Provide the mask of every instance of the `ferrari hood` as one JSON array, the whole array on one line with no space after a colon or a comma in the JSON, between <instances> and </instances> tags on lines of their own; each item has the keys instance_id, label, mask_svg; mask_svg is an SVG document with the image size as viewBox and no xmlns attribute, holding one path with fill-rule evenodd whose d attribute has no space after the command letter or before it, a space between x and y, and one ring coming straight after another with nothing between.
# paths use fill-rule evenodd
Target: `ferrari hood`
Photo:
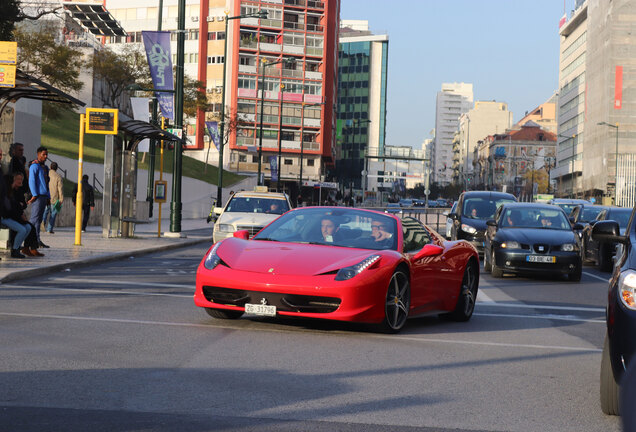
<instances>
[{"instance_id":1,"label":"ferrari hood","mask_svg":"<svg viewBox=\"0 0 636 432\"><path fill-rule=\"evenodd\" d=\"M285 275L314 275L334 271L346 266L358 263L374 253L373 251L331 246L313 245L243 240L235 238L227 238L220 246L217 252L222 261L232 269L249 272Z\"/></svg>"}]
</instances>

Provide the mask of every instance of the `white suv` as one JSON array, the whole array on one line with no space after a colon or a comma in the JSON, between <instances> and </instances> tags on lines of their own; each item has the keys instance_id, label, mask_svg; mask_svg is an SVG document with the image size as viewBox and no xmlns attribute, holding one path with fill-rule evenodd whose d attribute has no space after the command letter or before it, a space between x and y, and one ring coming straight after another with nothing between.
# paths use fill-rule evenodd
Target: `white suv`
<instances>
[{"instance_id":1,"label":"white suv","mask_svg":"<svg viewBox=\"0 0 636 432\"><path fill-rule=\"evenodd\" d=\"M279 216L292 208L288 197L285 193L262 192L252 192L242 191L234 194L228 201L225 208L216 207L213 211L219 215L214 225L213 240L215 243L228 237L232 237L235 231L244 230L248 230L251 237Z\"/></svg>"}]
</instances>

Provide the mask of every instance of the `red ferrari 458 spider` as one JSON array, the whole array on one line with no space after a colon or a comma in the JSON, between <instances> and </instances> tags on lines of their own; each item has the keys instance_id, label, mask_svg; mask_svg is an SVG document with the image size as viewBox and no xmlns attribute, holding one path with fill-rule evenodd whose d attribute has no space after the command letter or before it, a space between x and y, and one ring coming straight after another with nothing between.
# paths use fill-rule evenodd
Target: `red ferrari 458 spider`
<instances>
[{"instance_id":1,"label":"red ferrari 458 spider","mask_svg":"<svg viewBox=\"0 0 636 432\"><path fill-rule=\"evenodd\" d=\"M456 321L468 321L472 315L478 290L479 264L477 251L467 241L448 241L415 218L401 218L380 212L342 207L305 207L286 212L250 239L247 231L237 231L234 236L212 245L197 269L195 304L204 308L214 318L235 319L247 314L270 316L292 316L378 324L381 331L399 332L409 317L434 314L442 314Z\"/></svg>"}]
</instances>

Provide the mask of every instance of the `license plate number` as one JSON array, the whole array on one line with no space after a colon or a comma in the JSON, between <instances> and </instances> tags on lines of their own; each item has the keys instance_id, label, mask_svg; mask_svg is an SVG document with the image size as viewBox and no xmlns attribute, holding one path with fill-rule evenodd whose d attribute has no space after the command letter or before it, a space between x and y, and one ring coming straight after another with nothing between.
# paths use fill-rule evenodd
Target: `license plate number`
<instances>
[{"instance_id":1,"label":"license plate number","mask_svg":"<svg viewBox=\"0 0 636 432\"><path fill-rule=\"evenodd\" d=\"M531 255L530 256L529 254L526 258L527 263L528 262L543 263L555 263L556 261L556 257L554 256Z\"/></svg>"},{"instance_id":2,"label":"license plate number","mask_svg":"<svg viewBox=\"0 0 636 432\"><path fill-rule=\"evenodd\" d=\"M253 304L245 304L245 313L250 314L264 316L276 316L276 306L271 305Z\"/></svg>"}]
</instances>

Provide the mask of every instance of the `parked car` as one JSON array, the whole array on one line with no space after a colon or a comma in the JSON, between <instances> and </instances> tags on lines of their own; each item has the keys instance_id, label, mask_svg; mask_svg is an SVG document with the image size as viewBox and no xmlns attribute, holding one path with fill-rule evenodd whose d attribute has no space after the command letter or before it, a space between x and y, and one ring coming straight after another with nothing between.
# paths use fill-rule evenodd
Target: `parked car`
<instances>
[{"instance_id":1,"label":"parked car","mask_svg":"<svg viewBox=\"0 0 636 432\"><path fill-rule=\"evenodd\" d=\"M486 221L493 218L498 207L505 203L513 202L517 201L514 195L502 192L482 191L469 191L461 194L458 200L457 206L454 212L449 213L449 217L454 220L451 229L451 240L458 240L464 239L472 243L481 254L484 250L484 246L486 229Z\"/></svg>"},{"instance_id":2,"label":"parked car","mask_svg":"<svg viewBox=\"0 0 636 432\"><path fill-rule=\"evenodd\" d=\"M493 277L500 278L505 273L548 273L567 276L570 281L580 281L582 273L582 264L580 240L562 209L552 205L536 203L505 203L497 210L494 219L488 220L484 254L484 269L491 272Z\"/></svg>"},{"instance_id":3,"label":"parked car","mask_svg":"<svg viewBox=\"0 0 636 432\"><path fill-rule=\"evenodd\" d=\"M594 221L592 221L583 229L582 242L584 260L595 262L601 271L608 272L612 270L617 243L613 242L599 241L594 239L591 234L595 224L601 221L608 220L616 221L619 224L621 236L625 233L632 210L628 208L616 207L608 207L600 212Z\"/></svg>"},{"instance_id":4,"label":"parked car","mask_svg":"<svg viewBox=\"0 0 636 432\"><path fill-rule=\"evenodd\" d=\"M217 242L228 237L232 237L235 232L241 230L248 230L252 235L256 233L282 214L288 211L292 207L287 195L282 193L266 192L255 192L241 191L235 193L228 201L224 208L215 207L214 211L218 216L214 226L213 235L213 241Z\"/></svg>"},{"instance_id":5,"label":"parked car","mask_svg":"<svg viewBox=\"0 0 636 432\"><path fill-rule=\"evenodd\" d=\"M399 202L399 206L402 207L412 207L414 204L414 200L409 198L407 199L401 199Z\"/></svg>"},{"instance_id":6,"label":"parked car","mask_svg":"<svg viewBox=\"0 0 636 432\"><path fill-rule=\"evenodd\" d=\"M402 211L401 207L399 203L387 203L385 211L388 213L390 213L394 214L399 213Z\"/></svg>"},{"instance_id":7,"label":"parked car","mask_svg":"<svg viewBox=\"0 0 636 432\"><path fill-rule=\"evenodd\" d=\"M600 400L602 411L609 415L619 415L619 385L628 367L636 361L636 302L636 248L636 235L634 219L636 208L630 211L629 222L625 230L621 229L620 223L615 220L601 220L595 223L592 229L592 238L595 242L605 244L620 244L622 253L617 257L615 270L609 282L608 302L606 313L606 324L607 328L602 355L600 377Z\"/></svg>"},{"instance_id":8,"label":"parked car","mask_svg":"<svg viewBox=\"0 0 636 432\"><path fill-rule=\"evenodd\" d=\"M580 224L584 227L588 225L591 221L595 220L599 213L603 210L609 208L606 206L595 205L589 204L577 204L573 209L569 216L570 219L573 224ZM576 231L580 238L582 238L583 229Z\"/></svg>"},{"instance_id":9,"label":"parked car","mask_svg":"<svg viewBox=\"0 0 636 432\"><path fill-rule=\"evenodd\" d=\"M562 208L568 217L576 205L582 204L585 205L589 205L593 204L589 201L581 199L572 199L558 198L554 198L550 200L549 199L548 204L556 205Z\"/></svg>"},{"instance_id":10,"label":"parked car","mask_svg":"<svg viewBox=\"0 0 636 432\"><path fill-rule=\"evenodd\" d=\"M451 238L451 232L453 223L453 219L449 216L451 213L455 213L457 206L458 201L455 201L452 206L449 212L445 213L447 217L446 221L446 225L445 234L446 238L449 239Z\"/></svg>"},{"instance_id":11,"label":"parked car","mask_svg":"<svg viewBox=\"0 0 636 432\"><path fill-rule=\"evenodd\" d=\"M214 318L237 319L245 313L253 315L299 317L378 324L382 331L393 333L400 331L409 317L431 314L440 314L457 321L468 321L472 315L478 290L479 266L477 251L467 242L449 243L433 230L414 218L402 218L377 211L338 207L303 207L287 212L250 239L248 230L235 232L234 236L213 245L204 256L197 270L194 302Z\"/></svg>"},{"instance_id":12,"label":"parked car","mask_svg":"<svg viewBox=\"0 0 636 432\"><path fill-rule=\"evenodd\" d=\"M446 199L442 198L438 198L437 203L437 207L448 207L448 201Z\"/></svg>"}]
</instances>

